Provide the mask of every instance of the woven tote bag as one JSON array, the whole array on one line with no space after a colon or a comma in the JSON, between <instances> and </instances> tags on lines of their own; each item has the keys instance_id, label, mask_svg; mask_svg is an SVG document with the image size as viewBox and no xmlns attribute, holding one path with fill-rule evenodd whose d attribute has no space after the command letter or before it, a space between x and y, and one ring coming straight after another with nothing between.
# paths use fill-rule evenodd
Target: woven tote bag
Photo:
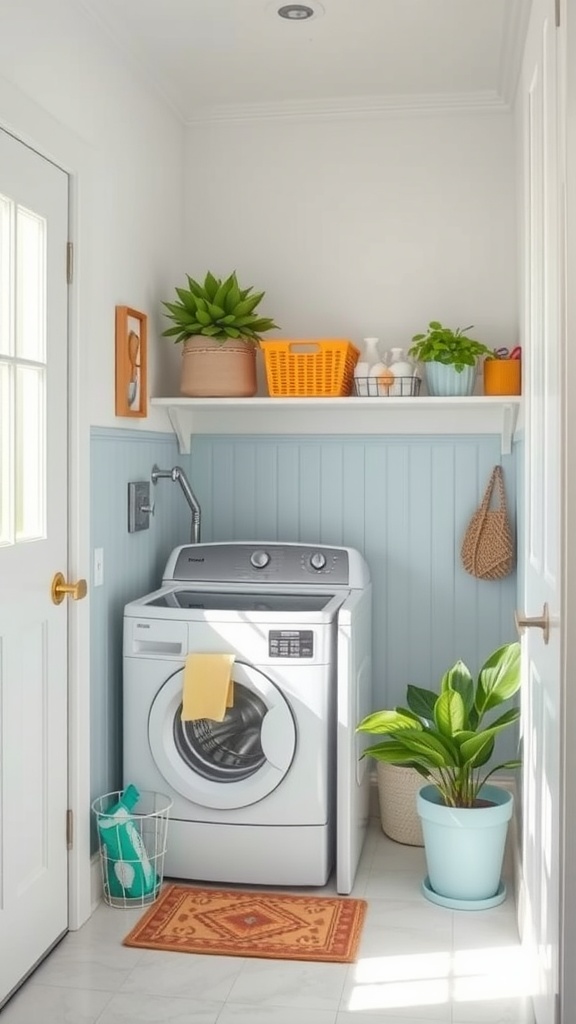
<instances>
[{"instance_id":1,"label":"woven tote bag","mask_svg":"<svg viewBox=\"0 0 576 1024\"><path fill-rule=\"evenodd\" d=\"M493 470L480 506L473 515L466 530L461 549L461 560L466 571L479 579L495 580L505 577L513 571L515 563L514 543L509 522L502 467L497 465ZM494 497L495 507L491 507Z\"/></svg>"}]
</instances>

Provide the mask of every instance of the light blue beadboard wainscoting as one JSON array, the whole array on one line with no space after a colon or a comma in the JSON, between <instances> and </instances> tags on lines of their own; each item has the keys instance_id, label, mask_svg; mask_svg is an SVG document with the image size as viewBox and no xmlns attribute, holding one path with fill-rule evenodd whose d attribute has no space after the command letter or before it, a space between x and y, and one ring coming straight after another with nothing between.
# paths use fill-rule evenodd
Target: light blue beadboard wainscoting
<instances>
[{"instance_id":1,"label":"light blue beadboard wainscoting","mask_svg":"<svg viewBox=\"0 0 576 1024\"><path fill-rule=\"evenodd\" d=\"M190 455L181 455L171 434L95 428L92 432L91 486L92 546L104 548L104 586L91 590L92 791L95 796L121 786L122 615L124 603L158 587L169 551L189 539L190 514L180 488L164 479L151 489L156 508L149 532L127 533L127 485L130 480L149 479L154 462L165 468L182 465L202 507L202 540L283 540L358 547L370 566L374 590L373 626L374 708L403 703L407 683L434 687L444 671L460 656L475 673L488 653L500 644L515 639L516 574L498 582L476 580L463 570L458 553L466 524L481 499L493 466L502 461L511 519L516 520L517 454L500 456L500 436L387 437L375 436L195 436ZM499 747L502 758L516 756L513 737Z\"/></svg>"},{"instance_id":2,"label":"light blue beadboard wainscoting","mask_svg":"<svg viewBox=\"0 0 576 1024\"><path fill-rule=\"evenodd\" d=\"M203 510L203 540L243 539L299 541L357 547L369 563L373 581L373 628L374 708L403 703L407 683L432 687L457 658L462 658L474 673L495 647L515 639L516 573L501 581L479 581L465 572L458 556L465 527L482 497L494 464L502 462L511 520L516 518L516 457L500 455L500 437L490 435L453 437L356 437L214 436L195 436L190 457L190 479Z\"/></svg>"},{"instance_id":3,"label":"light blue beadboard wainscoting","mask_svg":"<svg viewBox=\"0 0 576 1024\"><path fill-rule=\"evenodd\" d=\"M104 553L104 581L101 587L90 587L91 618L91 785L93 797L115 790L122 785L121 762L122 718L122 634L123 610L125 603L158 587L168 555L177 544L187 541L190 535L190 514L179 487L168 480L160 480L156 486L151 485L151 499L155 504L155 515L151 517L149 530L130 534L127 528L127 486L130 481L149 480L154 462L163 469L182 464L174 437L169 434L121 429L93 428L91 432L91 533L92 569L94 548L102 548Z\"/></svg>"}]
</instances>

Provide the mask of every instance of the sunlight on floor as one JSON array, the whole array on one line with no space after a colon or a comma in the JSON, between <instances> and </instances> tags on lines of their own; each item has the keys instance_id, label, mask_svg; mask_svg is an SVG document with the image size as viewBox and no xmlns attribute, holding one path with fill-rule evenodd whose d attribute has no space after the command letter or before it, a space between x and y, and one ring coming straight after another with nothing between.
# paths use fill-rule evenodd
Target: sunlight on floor
<instances>
[{"instance_id":1,"label":"sunlight on floor","mask_svg":"<svg viewBox=\"0 0 576 1024\"><path fill-rule=\"evenodd\" d=\"M355 983L347 1009L354 1011L430 1006L442 1004L528 996L533 993L532 974L528 969L527 956L519 946L511 946L458 950L452 956L449 952L425 954L364 958L358 962L355 974Z\"/></svg>"}]
</instances>

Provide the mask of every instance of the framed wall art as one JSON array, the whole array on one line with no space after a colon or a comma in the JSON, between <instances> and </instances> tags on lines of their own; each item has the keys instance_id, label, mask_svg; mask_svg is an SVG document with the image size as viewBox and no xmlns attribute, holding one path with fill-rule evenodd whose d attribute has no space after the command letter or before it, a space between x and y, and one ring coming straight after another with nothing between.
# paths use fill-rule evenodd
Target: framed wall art
<instances>
[{"instance_id":1,"label":"framed wall art","mask_svg":"<svg viewBox=\"0 0 576 1024\"><path fill-rule=\"evenodd\" d=\"M145 417L147 413L147 315L127 306L116 306L115 335L116 352L115 393L115 412L117 416L136 417Z\"/></svg>"}]
</instances>

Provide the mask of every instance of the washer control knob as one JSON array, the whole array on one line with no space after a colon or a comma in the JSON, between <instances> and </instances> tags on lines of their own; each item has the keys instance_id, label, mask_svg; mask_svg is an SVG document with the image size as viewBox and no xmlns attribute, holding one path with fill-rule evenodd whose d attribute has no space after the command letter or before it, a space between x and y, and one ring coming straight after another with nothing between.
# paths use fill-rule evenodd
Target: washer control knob
<instances>
[{"instance_id":1,"label":"washer control knob","mask_svg":"<svg viewBox=\"0 0 576 1024\"><path fill-rule=\"evenodd\" d=\"M310 557L310 566L315 570L319 571L325 568L326 564L326 558L324 554L320 552L314 552Z\"/></svg>"},{"instance_id":2,"label":"washer control knob","mask_svg":"<svg viewBox=\"0 0 576 1024\"><path fill-rule=\"evenodd\" d=\"M267 566L270 561L270 554L266 551L262 549L257 549L250 555L250 561L253 567L257 569L261 569Z\"/></svg>"}]
</instances>

